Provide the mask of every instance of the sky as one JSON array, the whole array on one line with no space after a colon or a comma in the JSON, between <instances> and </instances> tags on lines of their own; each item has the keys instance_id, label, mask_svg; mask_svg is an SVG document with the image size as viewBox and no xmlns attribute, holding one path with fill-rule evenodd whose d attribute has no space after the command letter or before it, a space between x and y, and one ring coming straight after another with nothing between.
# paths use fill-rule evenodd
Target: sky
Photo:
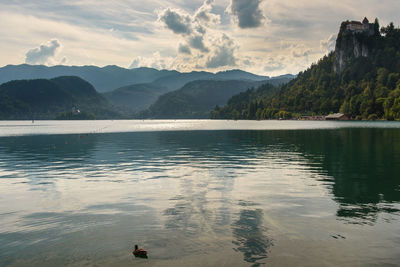
<instances>
[{"instance_id":1,"label":"sky","mask_svg":"<svg viewBox=\"0 0 400 267\"><path fill-rule=\"evenodd\" d=\"M400 0L394 0L235 0L46 0L0 0L0 67L10 64L77 65L94 65L98 66L115 65L126 68L147 67L176 70L184 72L197 71L209 71L213 72L232 69L240 69L262 75L274 76L289 73L296 74L308 67L333 49L340 24L343 20L362 20L366 15L371 22L377 17L382 27L392 21L397 27L400 23Z\"/></svg>"}]
</instances>

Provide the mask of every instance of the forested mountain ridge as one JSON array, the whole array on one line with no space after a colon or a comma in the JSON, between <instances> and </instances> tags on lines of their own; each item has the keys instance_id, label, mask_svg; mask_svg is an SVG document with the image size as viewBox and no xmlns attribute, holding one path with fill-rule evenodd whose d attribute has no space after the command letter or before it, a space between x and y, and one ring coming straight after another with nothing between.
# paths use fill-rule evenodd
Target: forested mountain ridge
<instances>
[{"instance_id":1,"label":"forested mountain ridge","mask_svg":"<svg viewBox=\"0 0 400 267\"><path fill-rule=\"evenodd\" d=\"M348 115L354 119L375 119L400 120L400 29L394 27L393 23L379 30L379 22L371 23L364 19L363 23L346 21L342 23L336 43L335 51L324 57L305 71L298 74L297 78L282 86L272 94L267 94L262 90L253 90L246 93L253 97L246 99L242 94L241 98L235 97L230 100L228 106L214 110L211 118L262 119L297 117L301 114L319 114L324 115L335 112L341 112Z\"/></svg>"},{"instance_id":2,"label":"forested mountain ridge","mask_svg":"<svg viewBox=\"0 0 400 267\"><path fill-rule=\"evenodd\" d=\"M186 83L201 79L217 81L225 81L233 78L247 82L261 81L267 79L274 83L291 80L292 76L273 77L261 76L240 70L231 70L214 73L208 72L198 72L194 71L186 73L176 71L160 70L149 68L126 69L115 66L98 67L94 66L56 66L50 67L39 65L10 65L0 68L0 83L5 82L4 89L10 86L25 87L32 89L39 88L46 91L48 95L32 96L31 100L26 99L21 102L16 98L2 94L0 101L3 105L1 109L1 117L5 119L29 119L33 117L50 119L57 112L65 112L67 102L80 105L79 98L83 97L85 104L89 104L88 108L94 111L94 106L89 107L93 101L87 103L87 90L80 86L76 87L68 83L72 81L69 77L79 77L82 81L87 79L92 91L88 93L94 96L95 89L103 93L103 105L107 111L107 118L132 118L135 113L147 109L151 104L155 103L158 97L166 93L182 88ZM97 115L104 119L105 111L96 110ZM58 99L54 94L60 96L67 92L64 99ZM60 101L58 107L51 101ZM35 105L34 101L41 103L42 107ZM29 95L29 90L23 93ZM63 78L58 79L60 73ZM50 88L57 88L51 92ZM45 111L41 108L50 108ZM97 99L101 96L96 94ZM58 84L53 84L60 80Z\"/></svg>"},{"instance_id":3,"label":"forested mountain ridge","mask_svg":"<svg viewBox=\"0 0 400 267\"><path fill-rule=\"evenodd\" d=\"M278 87L271 84L264 84L257 88L249 88L245 91L238 94L229 99L227 105L220 107L218 104L215 108L211 113L211 119L254 119L269 118L268 114L264 114L266 111L263 99L267 99L279 90Z\"/></svg>"},{"instance_id":4,"label":"forested mountain ridge","mask_svg":"<svg viewBox=\"0 0 400 267\"><path fill-rule=\"evenodd\" d=\"M168 88L152 84L153 83L146 83L142 84L136 84L119 88L110 92L103 93L104 97L109 100L118 111L128 116L140 111L147 109L150 105L154 103L160 95L169 91Z\"/></svg>"},{"instance_id":5,"label":"forested mountain ridge","mask_svg":"<svg viewBox=\"0 0 400 267\"><path fill-rule=\"evenodd\" d=\"M164 76L175 75L177 71L159 70L148 68L127 69L116 66L107 66L103 67L91 66L65 66L61 65L48 67L43 65L33 65L23 64L21 65L10 65L0 68L0 84L10 81L15 80L42 79L50 79L61 76L77 76L87 81L93 85L98 92L104 92L111 91L117 88L133 84L145 83L149 83Z\"/></svg>"},{"instance_id":6,"label":"forested mountain ridge","mask_svg":"<svg viewBox=\"0 0 400 267\"><path fill-rule=\"evenodd\" d=\"M217 80L200 80L188 83L179 90L173 91L160 96L155 103L150 106L148 110L142 112L137 116L144 118L208 118L211 110L217 105L226 104L229 98L238 93L245 90L250 87L257 86L262 82L256 82L236 80L221 81Z\"/></svg>"},{"instance_id":7,"label":"forested mountain ridge","mask_svg":"<svg viewBox=\"0 0 400 267\"><path fill-rule=\"evenodd\" d=\"M152 82L152 84L166 87L171 91L177 90L181 88L188 83L195 81L202 80L232 80L255 81L259 81L268 80L271 78L267 76L261 76L250 73L240 70L231 70L227 71L223 71L215 73L213 73L202 71L194 71L186 73L180 73L178 72L173 75L164 76Z\"/></svg>"},{"instance_id":8,"label":"forested mountain ridge","mask_svg":"<svg viewBox=\"0 0 400 267\"><path fill-rule=\"evenodd\" d=\"M152 83L152 86L166 87L170 91L177 90L187 83L193 81L202 79L213 80L230 80L235 79L259 81L269 79L267 76L262 76L239 70L230 70L216 73L192 71L193 72L180 72L173 70L160 70L143 67L131 69L127 69L112 65L103 67L91 66L66 66L62 65L49 67L41 65L33 65L24 64L20 65L9 65L0 68L0 84L14 80L41 79L50 79L61 76L77 76L87 81L93 85L98 92L109 92L118 88L129 86L136 84Z\"/></svg>"},{"instance_id":9,"label":"forested mountain ridge","mask_svg":"<svg viewBox=\"0 0 400 267\"><path fill-rule=\"evenodd\" d=\"M107 100L95 90L92 85L79 77L69 76L64 76L49 80L45 79L23 80L11 81L0 85L0 119L53 119L60 113L67 113L75 109L88 114L92 114L90 118L109 118L118 115L111 110L111 106Z\"/></svg>"}]
</instances>

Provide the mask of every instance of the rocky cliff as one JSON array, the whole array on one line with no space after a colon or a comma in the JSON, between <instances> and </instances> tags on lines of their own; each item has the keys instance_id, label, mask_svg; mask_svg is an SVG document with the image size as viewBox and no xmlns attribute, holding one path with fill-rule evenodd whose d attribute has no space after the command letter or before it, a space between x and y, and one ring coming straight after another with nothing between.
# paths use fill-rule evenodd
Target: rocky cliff
<instances>
[{"instance_id":1,"label":"rocky cliff","mask_svg":"<svg viewBox=\"0 0 400 267\"><path fill-rule=\"evenodd\" d=\"M375 23L371 23L365 18L363 22L353 21L348 21L342 22L339 33L337 38L335 50L335 56L334 71L337 73L341 73L345 68L347 64L351 59L361 57L368 57L374 48L376 37L380 36L379 29L379 24L376 19Z\"/></svg>"}]
</instances>

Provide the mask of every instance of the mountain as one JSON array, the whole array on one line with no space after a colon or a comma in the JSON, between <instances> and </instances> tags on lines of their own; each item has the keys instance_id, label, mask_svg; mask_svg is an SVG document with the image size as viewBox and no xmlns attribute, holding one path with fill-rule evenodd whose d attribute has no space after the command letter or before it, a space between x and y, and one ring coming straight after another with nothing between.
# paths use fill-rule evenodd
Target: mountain
<instances>
[{"instance_id":1,"label":"mountain","mask_svg":"<svg viewBox=\"0 0 400 267\"><path fill-rule=\"evenodd\" d=\"M214 108L211 113L211 119L260 119L267 116L264 113L266 112L264 102L260 99L266 99L276 93L279 89L278 87L268 83L256 88L250 88L247 90L231 97L228 101L227 105L220 107L218 106Z\"/></svg>"},{"instance_id":2,"label":"mountain","mask_svg":"<svg viewBox=\"0 0 400 267\"><path fill-rule=\"evenodd\" d=\"M219 80L200 80L188 83L180 89L160 96L156 102L146 111L141 114L142 117L159 118L208 118L211 110L217 105L225 105L230 97L251 87L260 85L263 82L254 82L239 80L217 81Z\"/></svg>"},{"instance_id":3,"label":"mountain","mask_svg":"<svg viewBox=\"0 0 400 267\"><path fill-rule=\"evenodd\" d=\"M154 81L153 84L165 86L171 91L178 89L190 82L198 80L234 80L257 81L267 80L270 78L267 76L259 76L254 74L239 70L230 70L228 71L219 72L215 74L208 72L199 72L195 71L187 73L174 73L174 74L162 77Z\"/></svg>"},{"instance_id":4,"label":"mountain","mask_svg":"<svg viewBox=\"0 0 400 267\"><path fill-rule=\"evenodd\" d=\"M182 88L186 84L198 80L225 80L231 77L237 77L237 80L241 80L250 82L255 81L265 81L266 79L271 83L279 85L278 84L286 83L295 77L295 76L289 74L271 78L264 76L260 76L239 70L233 70L229 71L219 72L215 74L204 72L198 72L182 73L176 72L168 76L158 79L151 83L129 85L131 86L125 86L103 94L119 111L127 115L149 108L157 99L162 94Z\"/></svg>"},{"instance_id":5,"label":"mountain","mask_svg":"<svg viewBox=\"0 0 400 267\"><path fill-rule=\"evenodd\" d=\"M157 100L158 97L164 93L170 91L165 87L149 83L145 84L136 84L124 87L119 88L111 92L103 93L103 96L108 99L117 110L127 115L146 109Z\"/></svg>"},{"instance_id":6,"label":"mountain","mask_svg":"<svg viewBox=\"0 0 400 267\"><path fill-rule=\"evenodd\" d=\"M138 117L145 118L210 118L210 113L215 106L225 105L230 97L249 88L258 86L266 83L277 86L284 84L292 79L293 75L282 75L282 76L271 78L267 80L252 81L250 80L218 80L214 79L208 80L200 80L189 82L180 89L161 95L155 103L147 110L139 113ZM226 72L221 74L226 75ZM258 76L259 78L263 76Z\"/></svg>"},{"instance_id":7,"label":"mountain","mask_svg":"<svg viewBox=\"0 0 400 267\"><path fill-rule=\"evenodd\" d=\"M124 114L124 116L129 116L136 112L147 109L152 104L156 101L158 97L165 93L179 89L187 83L198 80L233 80L254 81L271 80L271 82L287 82L291 76L270 78L266 76L260 76L240 70L232 70L215 73L205 72L194 72L182 73L177 71L159 70L148 68L125 69L115 66L98 67L92 66L57 66L49 67L41 65L36 66L24 64L22 65L10 65L0 68L0 83L8 82L12 80L51 79L61 76L76 76L88 81L100 92L104 93L104 97L113 105L114 109Z\"/></svg>"},{"instance_id":8,"label":"mountain","mask_svg":"<svg viewBox=\"0 0 400 267\"><path fill-rule=\"evenodd\" d=\"M257 75L247 72L238 69L234 69L236 70L223 71L216 73L215 78L215 79L228 80L241 80L258 81L262 81L270 79L270 77L266 76L261 76Z\"/></svg>"},{"instance_id":9,"label":"mountain","mask_svg":"<svg viewBox=\"0 0 400 267\"><path fill-rule=\"evenodd\" d=\"M256 81L268 80L270 78L266 76L261 76L240 70L231 70L215 73L192 71L194 72L182 73L177 71L159 70L148 68L127 69L116 66L97 67L93 66L57 66L49 67L41 65L24 65L10 65L0 68L0 83L8 82L12 80L31 79L50 79L61 76L76 76L86 80L94 86L98 92L104 93L104 97L110 101L114 108L126 116L129 116L136 112L146 109L158 99L162 94L182 88L187 83L198 80L233 80ZM288 77L278 77L279 82L286 82L292 78ZM275 82L275 78L271 78L272 81Z\"/></svg>"},{"instance_id":10,"label":"mountain","mask_svg":"<svg viewBox=\"0 0 400 267\"><path fill-rule=\"evenodd\" d=\"M105 98L96 91L92 85L79 77L69 76L65 76L52 79L18 80L5 83L0 86L0 119L51 119L55 118L57 114L71 111L74 107L88 114L92 114L98 118L108 118L118 115L111 110L111 106Z\"/></svg>"},{"instance_id":11,"label":"mountain","mask_svg":"<svg viewBox=\"0 0 400 267\"><path fill-rule=\"evenodd\" d=\"M159 78L177 73L176 71L158 70L150 68L145 68L127 69L116 66L107 66L102 68L94 66L57 66L49 67L41 65L30 65L25 64L21 65L10 65L0 68L0 84L6 82L13 80L30 79L49 79L61 76L77 76L89 82L100 92L110 91L114 89L133 84L146 83L150 83Z\"/></svg>"},{"instance_id":12,"label":"mountain","mask_svg":"<svg viewBox=\"0 0 400 267\"><path fill-rule=\"evenodd\" d=\"M13 80L30 79L49 79L61 76L77 76L89 82L100 92L108 92L123 87L135 84L152 83L156 86L166 87L171 91L181 88L185 84L194 80L207 79L220 79L224 80L231 79L238 79L259 81L268 79L268 76L261 76L238 70L234 70L216 73L204 72L196 72L182 73L177 71L163 70L158 70L144 67L132 69L127 69L116 66L97 67L95 66L57 66L49 67L41 65L31 65L23 64L21 65L10 65L0 68L0 84Z\"/></svg>"},{"instance_id":13,"label":"mountain","mask_svg":"<svg viewBox=\"0 0 400 267\"><path fill-rule=\"evenodd\" d=\"M380 30L378 19L371 23L365 18L363 22L351 21L345 21L341 25L335 47L335 51L324 57L308 69L298 74L297 78L282 86L275 93L266 95L256 90L248 93L253 95L246 102L245 97L240 105L233 106L232 102L227 106L213 111L213 118L232 118L237 117L247 119L289 118L293 116L317 114L322 115L339 112L343 113L354 119L377 119L400 120L400 29L394 27L393 22Z\"/></svg>"},{"instance_id":14,"label":"mountain","mask_svg":"<svg viewBox=\"0 0 400 267\"><path fill-rule=\"evenodd\" d=\"M297 75L287 74L283 75L277 76L274 77L271 77L269 81L271 84L278 85L285 84L294 79L298 76Z\"/></svg>"}]
</instances>

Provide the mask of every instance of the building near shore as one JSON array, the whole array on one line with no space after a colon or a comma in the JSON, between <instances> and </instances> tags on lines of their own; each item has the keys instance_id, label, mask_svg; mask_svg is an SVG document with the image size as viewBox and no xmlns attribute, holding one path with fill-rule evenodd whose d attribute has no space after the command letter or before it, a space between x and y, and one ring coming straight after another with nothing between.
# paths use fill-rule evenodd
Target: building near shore
<instances>
[{"instance_id":1,"label":"building near shore","mask_svg":"<svg viewBox=\"0 0 400 267\"><path fill-rule=\"evenodd\" d=\"M326 116L325 119L326 120L336 120L340 121L349 120L349 117L344 114L340 113L334 113L336 114L331 114Z\"/></svg>"},{"instance_id":2,"label":"building near shore","mask_svg":"<svg viewBox=\"0 0 400 267\"><path fill-rule=\"evenodd\" d=\"M315 116L302 116L301 115L300 120L307 120L320 121L325 120L325 117L321 115L317 115Z\"/></svg>"}]
</instances>

